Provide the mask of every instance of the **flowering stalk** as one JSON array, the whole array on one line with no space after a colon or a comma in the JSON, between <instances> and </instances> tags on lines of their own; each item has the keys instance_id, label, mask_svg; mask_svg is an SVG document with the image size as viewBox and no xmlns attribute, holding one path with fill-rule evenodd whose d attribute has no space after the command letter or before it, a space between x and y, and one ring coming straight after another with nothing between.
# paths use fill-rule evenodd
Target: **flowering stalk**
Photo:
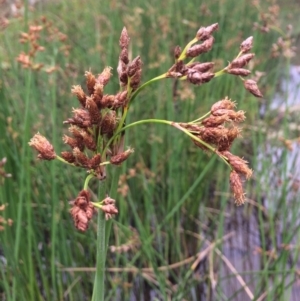
<instances>
[{"instance_id":1,"label":"flowering stalk","mask_svg":"<svg viewBox=\"0 0 300 301\"><path fill-rule=\"evenodd\" d=\"M148 123L157 123L169 125L187 135L197 147L206 152L216 154L231 169L230 178L230 185L237 205L243 204L245 200L242 184L242 178L251 178L252 170L247 166L247 162L231 153L230 149L235 139L241 136L241 129L238 125L245 120L244 112L235 110L236 104L226 97L212 105L210 111L192 121L186 122L176 122L168 120L152 119L140 120L126 125L126 120L128 109L140 92L153 83L159 80L171 78L185 80L194 85L202 85L221 75L228 74L237 76L243 80L245 89L257 97L263 97L253 80L244 80L244 76L249 75L250 71L244 68L254 56L250 51L252 44L252 37L248 38L241 44L239 54L224 68L217 72L213 71L214 62L197 62L196 58L212 49L214 41L212 34L218 29L218 23L205 27L201 27L194 38L185 46L183 52L179 46L175 47L174 54L175 63L165 73L152 79L141 85L142 62L139 56L130 61L128 54L129 38L126 28L123 29L119 40L120 52L117 70L120 89L115 95L105 94L105 87L111 79L111 68L107 67L97 76L90 71L85 72L86 82L85 92L81 85L73 86L71 92L77 97L80 107L73 109L73 116L63 123L69 125L69 135L63 135L63 142L72 149L61 152L60 156L55 152L53 146L45 137L38 133L30 140L29 145L38 151L38 158L44 160L52 160L56 159L68 165L85 169L88 173L82 189L74 200L70 212L76 228L83 232L87 231L90 221L95 213L98 212L97 233L97 255L96 274L93 295L93 301L104 300L104 276L106 253L106 244L110 228L106 231L106 221L118 213L115 200L107 195L107 166L120 166L133 152L132 148L124 149L124 134L131 128L138 125ZM89 185L90 179L98 179L100 183L100 189L99 200L92 200ZM119 178L116 176L111 179L111 187L115 190Z\"/></svg>"}]
</instances>

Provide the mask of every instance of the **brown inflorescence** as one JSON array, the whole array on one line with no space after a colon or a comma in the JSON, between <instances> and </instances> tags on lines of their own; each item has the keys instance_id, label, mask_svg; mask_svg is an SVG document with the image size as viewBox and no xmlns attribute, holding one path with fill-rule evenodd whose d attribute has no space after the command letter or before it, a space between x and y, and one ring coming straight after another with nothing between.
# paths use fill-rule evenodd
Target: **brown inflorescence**
<instances>
[{"instance_id":1,"label":"brown inflorescence","mask_svg":"<svg viewBox=\"0 0 300 301\"><path fill-rule=\"evenodd\" d=\"M245 69L245 66L254 58L255 54L253 53L247 53L252 49L253 43L253 37L251 36L242 42L240 46L240 52L238 56L228 64L228 65L224 70L224 72L229 74L232 75L238 76L244 81L244 85L245 89L255 96L259 98L264 97L258 88L256 81L253 79L244 80L242 77L246 77L246 76L250 75L251 71L247 69Z\"/></svg>"},{"instance_id":2,"label":"brown inflorescence","mask_svg":"<svg viewBox=\"0 0 300 301\"><path fill-rule=\"evenodd\" d=\"M249 79L244 81L244 85L245 89L255 96L259 98L262 98L263 96L258 87L256 81Z\"/></svg>"},{"instance_id":3,"label":"brown inflorescence","mask_svg":"<svg viewBox=\"0 0 300 301\"><path fill-rule=\"evenodd\" d=\"M69 55L70 46L67 43L67 37L64 33L60 32L58 28L53 25L53 22L49 21L44 15L38 21L37 19L33 25L29 25L28 32L24 32L20 33L19 43L28 45L28 52L21 52L16 58L17 62L20 63L23 68L30 69L36 71L42 70L47 73L51 73L57 70L59 66L46 66L45 62L37 62L38 53L46 50L47 46L43 46L40 44L46 44L50 42L55 41L59 44L58 51L63 53L64 57ZM45 35L41 34L45 32Z\"/></svg>"},{"instance_id":4,"label":"brown inflorescence","mask_svg":"<svg viewBox=\"0 0 300 301\"><path fill-rule=\"evenodd\" d=\"M209 116L202 120L189 123L178 123L179 126L189 131L195 138L192 139L195 145L207 152L212 151L225 160L231 166L232 170L230 178L230 183L236 203L241 204L244 202L245 198L242 185L242 177L248 179L252 176L252 171L248 166L246 161L239 157L234 155L229 151L235 139L241 136L241 128L237 125L245 120L245 115L244 111L236 111L235 108L236 104L226 97L225 99L219 101L212 105Z\"/></svg>"},{"instance_id":5,"label":"brown inflorescence","mask_svg":"<svg viewBox=\"0 0 300 301\"><path fill-rule=\"evenodd\" d=\"M216 75L211 71L215 63L211 62L204 62L206 63L194 62L184 63L183 60L187 58L195 58L202 54L210 51L213 47L214 39L212 35L214 31L218 30L218 23L211 25L207 27L201 27L198 31L196 35L195 42L201 41L203 43L192 45L187 49L185 53L182 53L180 47L176 46L174 51L175 63L168 71L165 77L186 79L189 82L195 85L201 85L206 83L210 81Z\"/></svg>"},{"instance_id":6,"label":"brown inflorescence","mask_svg":"<svg viewBox=\"0 0 300 301\"><path fill-rule=\"evenodd\" d=\"M236 205L239 205L237 206L244 204L245 200L245 195L243 190L242 181L240 175L234 170L232 170L230 174L230 187L233 193L235 200Z\"/></svg>"},{"instance_id":7,"label":"brown inflorescence","mask_svg":"<svg viewBox=\"0 0 300 301\"><path fill-rule=\"evenodd\" d=\"M135 90L140 85L142 63L139 56L130 62L128 55L129 38L126 28L124 28L121 35L120 40L121 52L119 62L122 68L118 70L119 74L119 78L122 89L114 95L104 94L105 87L109 82L112 76L111 67L105 67L103 71L98 75L94 75L91 70L85 73L86 83L86 93L80 85L76 85L72 87L71 92L77 97L80 107L73 109L73 116L64 121L64 124L69 124L69 131L70 135L63 135L63 142L71 148L71 151L61 153L62 159L69 163L89 170L95 174L101 180L105 175L105 167L100 164L107 162L118 165L125 161L132 151L130 150L124 152L120 141L110 144L113 149L107 148L105 154L100 155L111 137L115 134L123 110L128 104L128 94ZM39 151L39 158L49 160L56 158L56 155L52 146L42 135L38 134L28 143L34 148ZM129 90L125 84L129 83Z\"/></svg>"},{"instance_id":8,"label":"brown inflorescence","mask_svg":"<svg viewBox=\"0 0 300 301\"><path fill-rule=\"evenodd\" d=\"M128 82L130 87L133 91L137 89L140 84L141 80L142 66L142 62L140 56L135 57L131 62L128 56L128 48L130 39L128 35L127 29L124 27L121 33L119 43L121 50L121 52L119 56L119 60L117 70L119 77L119 82L121 86L126 86Z\"/></svg>"},{"instance_id":9,"label":"brown inflorescence","mask_svg":"<svg viewBox=\"0 0 300 301\"><path fill-rule=\"evenodd\" d=\"M118 214L118 210L115 205L115 200L107 196L103 201L102 199L102 204L100 209L105 213L105 216L106 220L111 219L114 215Z\"/></svg>"},{"instance_id":10,"label":"brown inflorescence","mask_svg":"<svg viewBox=\"0 0 300 301\"><path fill-rule=\"evenodd\" d=\"M134 151L133 149L129 149L121 153L111 157L110 160L111 164L118 165L119 165L125 161Z\"/></svg>"},{"instance_id":11,"label":"brown inflorescence","mask_svg":"<svg viewBox=\"0 0 300 301\"><path fill-rule=\"evenodd\" d=\"M72 109L72 116L63 122L68 125L69 134L64 134L63 141L71 150L61 152L61 156L57 156L53 147L47 139L38 133L30 140L29 145L39 152L38 158L46 160L58 159L66 163L86 169L89 174L101 180L105 180L107 164L120 165L132 154L133 149L124 150L124 128L130 100L143 88L148 85L141 86L142 61L139 55L133 59L129 58L129 43L130 39L127 31L124 26L119 40L120 52L117 70L120 88L116 94L106 94L105 90L112 77L111 67L105 67L103 71L97 75L90 70L85 72L85 88L75 84L70 92L77 97L80 107ZM193 122L187 123L171 123L176 127L187 132L198 147L205 151L213 151L229 164L233 170L230 177L230 182L237 204L243 203L244 198L241 177L249 178L252 173L244 160L231 154L230 149L235 139L241 136L241 129L237 126L246 119L244 111L235 111L235 103L226 97L214 104L204 120L200 118ZM240 54L219 72L213 73L214 62L194 62L196 57L211 50L214 42L213 34L218 28L218 23L199 29L195 37L183 50L178 46L174 50L175 63L167 72L157 78L179 78L195 85L201 85L209 82L215 77L225 73L240 76L247 76L251 72L244 68L255 55L250 52L252 45L252 36L240 44ZM86 231L95 210L94 206L90 200L90 193L86 190L82 190L77 197L70 212L74 220L76 228L82 231ZM107 196L98 207L105 212L106 220L118 213L114 200ZM257 97L262 97L254 80L246 80L242 79L247 90ZM21 54L19 61L30 67L30 54ZM30 29L33 35L38 35L41 28L37 26ZM26 41L30 38L24 33L21 37ZM35 52L44 50L37 44ZM191 58L190 62L184 63L186 58Z\"/></svg>"},{"instance_id":12,"label":"brown inflorescence","mask_svg":"<svg viewBox=\"0 0 300 301\"><path fill-rule=\"evenodd\" d=\"M34 135L34 137L30 139L29 145L31 146L39 152L38 157L39 159L46 160L52 160L56 158L56 154L52 145L45 137L38 133Z\"/></svg>"},{"instance_id":13,"label":"brown inflorescence","mask_svg":"<svg viewBox=\"0 0 300 301\"><path fill-rule=\"evenodd\" d=\"M75 227L79 230L85 232L88 228L89 222L92 218L92 217L95 212L95 208L93 204L91 203L90 198L91 197L89 191L85 190L81 190L76 199L73 202L73 206L70 210L70 212L74 221Z\"/></svg>"}]
</instances>

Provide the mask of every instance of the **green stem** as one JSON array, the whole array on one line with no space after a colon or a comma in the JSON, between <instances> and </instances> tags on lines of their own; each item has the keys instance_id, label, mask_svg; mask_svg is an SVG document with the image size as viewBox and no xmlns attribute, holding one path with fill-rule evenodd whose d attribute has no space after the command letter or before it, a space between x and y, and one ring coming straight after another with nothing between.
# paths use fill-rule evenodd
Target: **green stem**
<instances>
[{"instance_id":1,"label":"green stem","mask_svg":"<svg viewBox=\"0 0 300 301\"><path fill-rule=\"evenodd\" d=\"M71 163L69 163L69 162L65 160L61 157L57 155L56 154L56 159L64 163L72 166L77 166L75 164Z\"/></svg>"},{"instance_id":2,"label":"green stem","mask_svg":"<svg viewBox=\"0 0 300 301\"><path fill-rule=\"evenodd\" d=\"M132 95L131 100L130 98L130 103L132 103L132 102L141 91L145 88L152 83L161 79L163 79L167 77L167 73L165 73L163 74L158 76L148 81L139 87Z\"/></svg>"},{"instance_id":3,"label":"green stem","mask_svg":"<svg viewBox=\"0 0 300 301\"><path fill-rule=\"evenodd\" d=\"M90 180L94 177L94 174L89 174L86 178L84 184L84 188L82 189L87 190L88 188L88 184Z\"/></svg>"},{"instance_id":4,"label":"green stem","mask_svg":"<svg viewBox=\"0 0 300 301\"><path fill-rule=\"evenodd\" d=\"M226 73L226 69L227 67L215 73L214 78L218 77Z\"/></svg>"},{"instance_id":5,"label":"green stem","mask_svg":"<svg viewBox=\"0 0 300 301\"><path fill-rule=\"evenodd\" d=\"M102 153L104 154L106 153L108 148L110 145L119 134L129 128L140 124L147 123L162 123L170 125L172 125L172 123L171 121L155 119L149 119L145 120L141 120L136 122L134 122L128 125L123 127L123 128L117 130L116 132L113 136L107 143Z\"/></svg>"},{"instance_id":6,"label":"green stem","mask_svg":"<svg viewBox=\"0 0 300 301\"><path fill-rule=\"evenodd\" d=\"M198 40L196 37L188 43L185 47L180 56L178 59L178 61L183 60L186 58L186 53L189 48L194 44L199 41Z\"/></svg>"},{"instance_id":7,"label":"green stem","mask_svg":"<svg viewBox=\"0 0 300 301\"><path fill-rule=\"evenodd\" d=\"M183 132L194 140L200 143L214 153L216 153L216 149L199 138L191 133L190 131L180 126L178 123L166 120L154 119L146 119L144 120L140 120L132 123L124 127L120 130L115 133L113 137L109 140L103 152L104 153L106 152L108 147L117 135L129 128L138 125L148 123L157 123L170 125L178 129ZM218 155L224 162L227 165L231 168L230 164L228 162L225 157L219 154Z\"/></svg>"},{"instance_id":8,"label":"green stem","mask_svg":"<svg viewBox=\"0 0 300 301\"><path fill-rule=\"evenodd\" d=\"M96 272L94 285L93 292L92 301L104 301L104 294L105 266L109 237L111 229L111 221L107 221L106 222L104 212L98 209L97 232L97 255ZM119 176L122 168L114 168L110 174L110 183L109 194L111 198L116 198ZM100 189L98 194L99 200L103 200L106 196L108 190L106 181L100 183L105 184ZM88 183L89 175L84 183Z\"/></svg>"},{"instance_id":9,"label":"green stem","mask_svg":"<svg viewBox=\"0 0 300 301\"><path fill-rule=\"evenodd\" d=\"M209 112L206 113L206 114L199 118L190 122L187 122L190 124L197 123L201 121L205 118L211 114L210 110Z\"/></svg>"},{"instance_id":10,"label":"green stem","mask_svg":"<svg viewBox=\"0 0 300 301\"><path fill-rule=\"evenodd\" d=\"M163 74L158 76L148 81L139 87L132 95L128 104L124 109L122 117L119 123L117 131L118 133L121 131L122 127L125 122L130 104L131 104L138 94L145 88L152 83L159 80L167 77L167 74L165 73ZM114 136L114 140L116 137L118 136Z\"/></svg>"},{"instance_id":11,"label":"green stem","mask_svg":"<svg viewBox=\"0 0 300 301\"><path fill-rule=\"evenodd\" d=\"M104 212L98 209L97 228L97 243L96 266L96 272L93 290L92 301L104 301L104 292L105 270L106 253L105 236L105 232L106 222ZM100 200L104 199L106 192L106 181L103 181L103 186L99 188L99 192L98 195ZM85 182L86 182L91 175L89 175Z\"/></svg>"}]
</instances>

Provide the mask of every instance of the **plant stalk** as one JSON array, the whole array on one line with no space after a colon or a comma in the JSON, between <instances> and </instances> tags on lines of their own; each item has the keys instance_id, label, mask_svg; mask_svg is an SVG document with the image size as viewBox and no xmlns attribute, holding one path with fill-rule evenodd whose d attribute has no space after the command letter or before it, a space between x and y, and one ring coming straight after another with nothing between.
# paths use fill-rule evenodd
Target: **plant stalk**
<instances>
[{"instance_id":1,"label":"plant stalk","mask_svg":"<svg viewBox=\"0 0 300 301\"><path fill-rule=\"evenodd\" d=\"M96 266L96 272L93 291L92 301L104 301L104 295L105 267L106 258L105 233L105 228L106 224L105 215L101 210L98 210L97 225L97 243ZM98 195L100 200L104 199L106 194L106 181L102 181L100 186Z\"/></svg>"},{"instance_id":2,"label":"plant stalk","mask_svg":"<svg viewBox=\"0 0 300 301\"><path fill-rule=\"evenodd\" d=\"M93 291L92 301L104 301L105 293L105 266L110 233L111 227L111 221L106 221L104 212L98 209L97 228L97 243L96 266L96 272ZM109 179L109 185L107 184L107 180L101 182L98 195L99 201L103 200L106 196L108 190L110 197L115 198L117 190L119 177L122 168L114 167L108 175ZM86 190L90 178L86 180L85 187Z\"/></svg>"}]
</instances>

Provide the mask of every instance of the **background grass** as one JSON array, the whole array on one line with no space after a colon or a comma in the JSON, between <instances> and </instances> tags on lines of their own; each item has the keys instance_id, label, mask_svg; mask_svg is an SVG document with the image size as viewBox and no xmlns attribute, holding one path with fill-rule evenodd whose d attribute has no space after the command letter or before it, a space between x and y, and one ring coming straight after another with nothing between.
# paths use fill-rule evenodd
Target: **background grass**
<instances>
[{"instance_id":1,"label":"background grass","mask_svg":"<svg viewBox=\"0 0 300 301\"><path fill-rule=\"evenodd\" d=\"M247 159L254 170L254 177L247 186L247 203L242 207L235 207L228 188L229 170L219 161L200 152L189 139L173 129L159 125L147 125L134 128L127 133L126 144L135 148L135 154L123 166L117 201L120 214L113 220L113 229L109 244L127 252L108 252L107 300L249 300L298 300L299 292L299 180L299 144L292 142L293 151L289 151L284 142L299 137L299 118L289 94L280 84L289 82L290 60L283 56L271 58L271 47L281 35L278 29L285 31L287 20L293 23L294 6L292 1L276 13L274 1L260 3L257 7L247 1L175 1L84 1L38 2L33 11L26 6L19 18L9 17L10 25L1 31L0 58L1 99L0 120L0 158L7 157L6 171L14 175L0 187L0 202L9 204L1 216L14 219L14 225L0 232L0 295L3 300L90 300L93 286L96 246L95 223L84 235L75 230L68 212L69 203L83 186L84 172L65 167L57 162L38 162L28 144L29 138L38 131L50 139L57 150L64 150L61 136L67 130L61 126L78 102L70 93L71 85L84 83L84 71L90 69L99 74L106 65L116 70L118 57L118 39L123 26L127 27L131 40L131 52L133 57L139 54L144 62L143 77L145 81L166 71L172 63L172 50L175 45L183 46L192 39L199 27L218 22L220 27L213 50L203 56L203 60L215 60L218 66L225 66L238 52L240 43L248 36L253 35L255 56L253 70L267 73L258 81L265 98L259 100L246 93L238 79L228 76L217 78L210 83L196 88L179 83L175 98L173 81L157 82L138 97L131 108L130 121L153 117L181 121L193 120L207 112L214 102L228 95L238 103L238 108L247 111L247 121L244 127L243 138L234 146L234 153ZM35 58L47 66L59 66L53 74L25 69L14 59L28 46L19 43L18 38L21 31L26 32L29 24L40 24L43 15L68 37L67 41L50 40L46 32L41 32L41 43L46 49ZM261 16L271 11L273 28L267 33L252 29L254 22L261 24ZM119 88L116 76L105 91L112 94ZM71 47L66 57L66 45ZM296 26L294 36L300 31ZM97 192L98 182L93 187Z\"/></svg>"}]
</instances>

